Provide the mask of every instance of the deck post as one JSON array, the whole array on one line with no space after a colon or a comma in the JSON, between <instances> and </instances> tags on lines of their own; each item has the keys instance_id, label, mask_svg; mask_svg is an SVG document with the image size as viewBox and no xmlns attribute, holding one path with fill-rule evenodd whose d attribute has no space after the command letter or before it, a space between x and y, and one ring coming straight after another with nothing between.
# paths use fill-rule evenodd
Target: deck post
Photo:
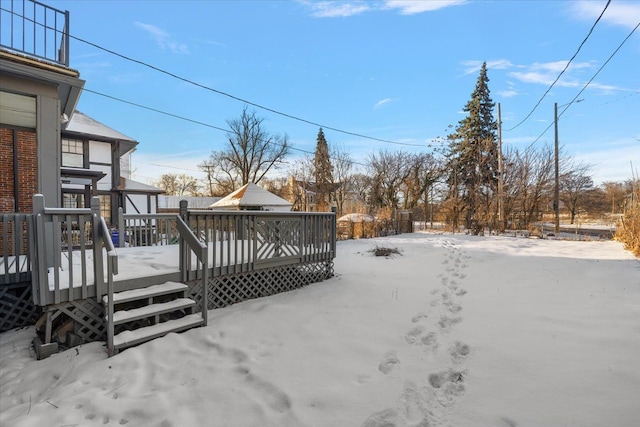
<instances>
[{"instance_id":1,"label":"deck post","mask_svg":"<svg viewBox=\"0 0 640 427\"><path fill-rule=\"evenodd\" d=\"M125 238L126 234L125 229L125 225L123 214L123 208L119 206L118 211L118 232L119 234L118 239L119 247L124 247L125 245Z\"/></svg>"},{"instance_id":2,"label":"deck post","mask_svg":"<svg viewBox=\"0 0 640 427\"><path fill-rule=\"evenodd\" d=\"M53 267L54 263L54 256L53 245L44 245L38 248L38 249L41 260L46 268ZM35 218L39 214L44 214L45 210L45 200L43 194L35 194L33 197L33 213ZM37 231L42 234L43 232L44 242L53 241L53 231L52 224L48 222L45 222L44 229Z\"/></svg>"},{"instance_id":3,"label":"deck post","mask_svg":"<svg viewBox=\"0 0 640 427\"><path fill-rule=\"evenodd\" d=\"M332 211L333 215L331 219L332 222L331 227L331 249L332 253L331 255L331 259L335 258L336 254L336 246L337 226L336 221L337 215L337 211L336 207L332 207L331 211Z\"/></svg>"},{"instance_id":4,"label":"deck post","mask_svg":"<svg viewBox=\"0 0 640 427\"><path fill-rule=\"evenodd\" d=\"M91 198L92 222L93 247L94 269L94 277L96 289L96 300L100 301L105 292L104 285L104 273L102 249L102 240L100 232L100 200L98 196L94 196Z\"/></svg>"},{"instance_id":5,"label":"deck post","mask_svg":"<svg viewBox=\"0 0 640 427\"><path fill-rule=\"evenodd\" d=\"M184 281L188 280L188 271L190 267L190 263L188 260L188 253L190 252L184 239L180 233L179 236L179 267L182 279ZM188 200L180 200L179 205L179 215L185 223L189 226L188 213Z\"/></svg>"}]
</instances>

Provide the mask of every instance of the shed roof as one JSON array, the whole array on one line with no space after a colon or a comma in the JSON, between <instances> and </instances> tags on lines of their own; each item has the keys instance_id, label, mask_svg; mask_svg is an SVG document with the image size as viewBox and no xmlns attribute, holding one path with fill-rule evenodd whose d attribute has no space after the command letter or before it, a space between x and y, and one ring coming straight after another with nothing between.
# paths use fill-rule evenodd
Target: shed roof
<instances>
[{"instance_id":1,"label":"shed roof","mask_svg":"<svg viewBox=\"0 0 640 427\"><path fill-rule=\"evenodd\" d=\"M347 214L337 219L338 222L345 221L353 222L357 223L364 222L373 222L374 218L370 215L361 213L350 213L352 214Z\"/></svg>"},{"instance_id":2,"label":"shed roof","mask_svg":"<svg viewBox=\"0 0 640 427\"><path fill-rule=\"evenodd\" d=\"M265 190L253 183L249 183L216 202L209 206L212 208L245 207L255 207L274 206L288 207L292 206L292 203L266 190Z\"/></svg>"},{"instance_id":3,"label":"shed roof","mask_svg":"<svg viewBox=\"0 0 640 427\"><path fill-rule=\"evenodd\" d=\"M183 196L161 195L158 199L158 207L164 209L178 209L181 200L186 200L188 203L188 208L199 209L208 208L212 204L220 200L222 197L205 197L187 196Z\"/></svg>"}]
</instances>

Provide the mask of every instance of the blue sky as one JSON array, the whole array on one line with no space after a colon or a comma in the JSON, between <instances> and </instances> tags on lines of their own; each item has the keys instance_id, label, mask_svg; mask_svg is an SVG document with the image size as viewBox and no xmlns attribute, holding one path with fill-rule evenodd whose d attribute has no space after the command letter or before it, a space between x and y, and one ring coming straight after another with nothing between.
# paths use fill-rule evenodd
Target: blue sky
<instances>
[{"instance_id":1,"label":"blue sky","mask_svg":"<svg viewBox=\"0 0 640 427\"><path fill-rule=\"evenodd\" d=\"M640 169L640 29L635 31L608 63L604 64L640 21L640 1L613 0L570 66L526 121L512 129L529 114L573 56L606 5L606 1L256 1L48 1L50 5L70 12L71 35L216 90L205 90L74 39L71 44L71 67L79 70L87 89L226 129L226 121L240 116L245 103L219 92L327 127L400 143L384 143L324 128L328 143L346 148L356 161L363 162L370 153L380 150L430 151L429 144L442 137L464 117L461 110L471 97L482 61L487 61L492 99L501 104L504 145L523 149L530 144L553 144L553 126L540 138L553 121L553 104L563 105L577 98L584 101L570 105L559 120L560 143L567 154L592 165L595 182L631 179L631 161L636 170ZM77 109L141 142L134 156L135 179L146 183L169 171L201 176L196 165L225 144L225 132L135 107L84 91ZM313 151L319 126L250 106L264 120L264 125L270 133L287 133L294 148ZM294 151L290 161L302 154Z\"/></svg>"}]
</instances>

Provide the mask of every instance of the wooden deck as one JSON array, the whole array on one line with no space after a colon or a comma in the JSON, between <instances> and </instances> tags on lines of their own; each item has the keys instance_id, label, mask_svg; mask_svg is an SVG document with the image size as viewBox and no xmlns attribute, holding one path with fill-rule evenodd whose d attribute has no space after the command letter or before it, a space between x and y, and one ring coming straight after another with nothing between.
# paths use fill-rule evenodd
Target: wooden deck
<instances>
[{"instance_id":1,"label":"wooden deck","mask_svg":"<svg viewBox=\"0 0 640 427\"><path fill-rule=\"evenodd\" d=\"M206 323L206 310L248 299L285 291L330 277L333 273L333 259L335 255L335 213L266 212L252 211L190 211L184 207L178 215L157 214L141 215L120 214L117 247L112 246L112 233L101 219L98 198L93 199L91 208L79 209L45 208L42 196L34 196L34 214L0 214L0 327L6 329L21 325L11 321L21 317L20 323L29 322L38 306L47 315L45 344L53 340L56 319L71 319L77 324L73 329L83 342L102 338L110 327L103 319L114 317L102 304L103 296L113 297L114 293L170 282L179 282L189 285L188 296L194 300Z\"/></svg>"}]
</instances>

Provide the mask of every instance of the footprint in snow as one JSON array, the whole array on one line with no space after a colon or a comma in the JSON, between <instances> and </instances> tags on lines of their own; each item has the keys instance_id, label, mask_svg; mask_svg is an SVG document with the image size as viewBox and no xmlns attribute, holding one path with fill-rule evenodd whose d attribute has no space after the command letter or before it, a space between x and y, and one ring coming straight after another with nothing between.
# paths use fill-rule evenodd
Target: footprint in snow
<instances>
[{"instance_id":1,"label":"footprint in snow","mask_svg":"<svg viewBox=\"0 0 640 427\"><path fill-rule=\"evenodd\" d=\"M400 360L399 360L395 351L389 351L385 356L378 366L378 370L385 375L389 374L396 366L400 364Z\"/></svg>"},{"instance_id":2,"label":"footprint in snow","mask_svg":"<svg viewBox=\"0 0 640 427\"><path fill-rule=\"evenodd\" d=\"M470 346L460 341L456 341L453 345L449 350L449 352L454 362L458 362L465 359L469 355L471 351Z\"/></svg>"}]
</instances>

